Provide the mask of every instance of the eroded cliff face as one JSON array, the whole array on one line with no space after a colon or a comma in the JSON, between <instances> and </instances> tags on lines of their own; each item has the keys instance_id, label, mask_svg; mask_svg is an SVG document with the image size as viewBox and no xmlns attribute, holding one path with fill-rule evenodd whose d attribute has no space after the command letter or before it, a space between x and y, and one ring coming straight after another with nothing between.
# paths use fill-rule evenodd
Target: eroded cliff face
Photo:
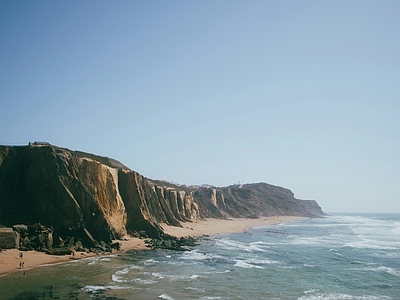
<instances>
[{"instance_id":1,"label":"eroded cliff face","mask_svg":"<svg viewBox=\"0 0 400 300\"><path fill-rule=\"evenodd\" d=\"M8 225L39 222L53 228L58 235L80 236L86 243L92 243L96 240L108 241L114 238L119 238L126 234L126 216L125 207L118 189L118 170L91 159L74 155L68 150L48 145L44 146L18 147L2 147L1 151L0 182L0 223Z\"/></svg>"},{"instance_id":2,"label":"eroded cliff face","mask_svg":"<svg viewBox=\"0 0 400 300\"><path fill-rule=\"evenodd\" d=\"M315 201L304 201L295 199L293 193L289 190L264 183L239 185L222 188L206 188L179 186L161 181L150 180L112 159L56 147L49 144L34 144L27 146L14 147L8 146L0 146L0 224L8 226L21 223L34 223L39 222L53 228L55 236L77 236L86 244L121 238L127 233L144 231L151 237L160 237L162 233L162 223L178 226L182 223L202 218L219 218L242 217L253 218L273 215L320 216L324 213Z\"/></svg>"}]
</instances>

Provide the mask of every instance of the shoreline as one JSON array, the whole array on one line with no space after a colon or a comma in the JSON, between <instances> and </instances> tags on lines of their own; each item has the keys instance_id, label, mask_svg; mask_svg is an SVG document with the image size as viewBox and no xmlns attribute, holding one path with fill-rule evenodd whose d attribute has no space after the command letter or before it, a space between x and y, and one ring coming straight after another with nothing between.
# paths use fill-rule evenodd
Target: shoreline
<instances>
[{"instance_id":1,"label":"shoreline","mask_svg":"<svg viewBox=\"0 0 400 300\"><path fill-rule=\"evenodd\" d=\"M198 237L206 235L214 235L236 233L243 232L259 226L270 226L285 223L289 223L309 219L308 217L286 216L272 216L270 217L262 217L255 219L242 218L220 219L213 219L195 220L191 222L182 223L183 227L176 227L165 224L161 224L162 227L165 233L179 238L182 237Z\"/></svg>"},{"instance_id":2,"label":"shoreline","mask_svg":"<svg viewBox=\"0 0 400 300\"><path fill-rule=\"evenodd\" d=\"M112 255L131 250L141 251L150 249L145 244L143 239L131 237L127 237L123 240L118 240L121 244L121 250L110 252L102 252L98 253L92 252L77 252L73 255L50 255L43 252L33 250L27 251L21 251L17 249L2 249L0 252L0 278L14 272L25 272L38 267L53 265L70 262L70 261L84 259L92 257ZM20 263L24 263L24 267L20 268ZM20 253L22 253L23 257L20 257Z\"/></svg>"},{"instance_id":3,"label":"shoreline","mask_svg":"<svg viewBox=\"0 0 400 300\"><path fill-rule=\"evenodd\" d=\"M108 253L80 252L75 252L75 255L49 255L43 252L33 251L20 251L17 249L5 249L0 252L0 277L16 272L25 272L37 267L66 263L72 260L76 260L99 256L104 256L121 253L127 251L133 251L152 250L145 246L144 239L130 237L126 237L126 239L119 241L121 244L121 250ZM255 227L259 226L278 225L276 224L287 223L308 219L307 217L284 216L274 216L272 217L263 217L256 219L237 218L229 219L213 219L195 220L192 222L182 222L183 227L177 227L161 224L165 233L177 237L198 237L206 235L213 235L235 233L243 232ZM25 267L21 268L19 267L23 261ZM19 257L22 252L23 258Z\"/></svg>"}]
</instances>

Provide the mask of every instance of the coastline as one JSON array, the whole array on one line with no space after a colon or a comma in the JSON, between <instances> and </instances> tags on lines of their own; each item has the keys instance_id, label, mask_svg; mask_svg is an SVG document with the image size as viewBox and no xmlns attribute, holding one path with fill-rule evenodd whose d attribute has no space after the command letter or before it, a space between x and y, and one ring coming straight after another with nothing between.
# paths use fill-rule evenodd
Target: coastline
<instances>
[{"instance_id":1,"label":"coastline","mask_svg":"<svg viewBox=\"0 0 400 300\"><path fill-rule=\"evenodd\" d=\"M0 277L15 272L25 272L36 267L66 263L72 260L89 258L100 255L104 256L121 252L134 250L135 251L150 250L145 244L143 239L128 237L125 240L117 241L121 243L121 250L110 253L76 252L75 255L49 255L42 252L32 251L24 251L22 252L17 249L5 249L0 252ZM282 223L289 223L309 218L304 217L285 216L275 216L271 217L263 217L256 219L236 218L224 220L225 219L212 219L196 220L192 222L182 223L183 227L177 227L161 224L165 233L179 238L181 237L225 234L242 232L258 226L274 225ZM24 262L24 267L20 268L21 262ZM21 253L24 255L21 259L19 255Z\"/></svg>"},{"instance_id":2,"label":"coastline","mask_svg":"<svg viewBox=\"0 0 400 300\"><path fill-rule=\"evenodd\" d=\"M0 253L0 277L7 275L14 272L26 272L33 268L50 265L55 265L69 262L72 260L76 260L88 258L101 255L104 256L131 250L135 250L139 251L144 250L148 250L143 240L138 238L128 237L124 240L118 240L121 244L121 250L108 253L82 252L77 252L73 255L50 255L43 252L33 251L20 251L17 249L3 249ZM20 263L24 262L24 267L20 268ZM24 256L20 258L20 253Z\"/></svg>"},{"instance_id":3,"label":"coastline","mask_svg":"<svg viewBox=\"0 0 400 300\"><path fill-rule=\"evenodd\" d=\"M307 217L287 216L273 216L269 217L262 217L255 219L240 218L224 219L211 219L197 220L190 222L182 223L183 227L177 227L161 224L165 233L179 238L182 237L192 236L193 237L207 235L213 235L235 233L243 232L257 226L278 225L276 224L287 223L308 219Z\"/></svg>"}]
</instances>

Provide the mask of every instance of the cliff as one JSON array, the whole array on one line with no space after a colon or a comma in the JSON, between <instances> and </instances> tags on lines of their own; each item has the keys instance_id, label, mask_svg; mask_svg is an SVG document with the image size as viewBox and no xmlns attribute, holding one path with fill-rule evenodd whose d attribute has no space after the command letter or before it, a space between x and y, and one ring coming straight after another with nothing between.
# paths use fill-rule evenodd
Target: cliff
<instances>
[{"instance_id":1,"label":"cliff","mask_svg":"<svg viewBox=\"0 0 400 300\"><path fill-rule=\"evenodd\" d=\"M179 226L183 223L202 218L222 218L239 217L256 218L262 216L289 215L313 217L325 215L315 201L304 201L295 199L293 193L289 190L264 183L237 185L222 188L210 187L206 188L181 186L161 181L151 180L146 178L115 160L86 153L57 147L46 143L30 143L29 146L0 146L0 225L11 226L18 224L28 224L39 223L49 228L54 241L60 241L68 237L74 237L86 245L94 245L100 241L109 242L113 239L120 239L127 233L145 232L149 237L159 237L163 235L161 223Z\"/></svg>"}]
</instances>

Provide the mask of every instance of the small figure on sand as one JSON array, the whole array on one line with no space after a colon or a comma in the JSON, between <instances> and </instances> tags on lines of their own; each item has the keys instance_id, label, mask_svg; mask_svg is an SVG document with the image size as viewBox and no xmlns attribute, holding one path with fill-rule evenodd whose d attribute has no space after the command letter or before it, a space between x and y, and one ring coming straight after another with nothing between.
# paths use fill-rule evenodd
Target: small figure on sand
<instances>
[{"instance_id":1,"label":"small figure on sand","mask_svg":"<svg viewBox=\"0 0 400 300\"><path fill-rule=\"evenodd\" d=\"M23 253L21 252L19 252L19 257L22 258L23 257Z\"/></svg>"}]
</instances>

